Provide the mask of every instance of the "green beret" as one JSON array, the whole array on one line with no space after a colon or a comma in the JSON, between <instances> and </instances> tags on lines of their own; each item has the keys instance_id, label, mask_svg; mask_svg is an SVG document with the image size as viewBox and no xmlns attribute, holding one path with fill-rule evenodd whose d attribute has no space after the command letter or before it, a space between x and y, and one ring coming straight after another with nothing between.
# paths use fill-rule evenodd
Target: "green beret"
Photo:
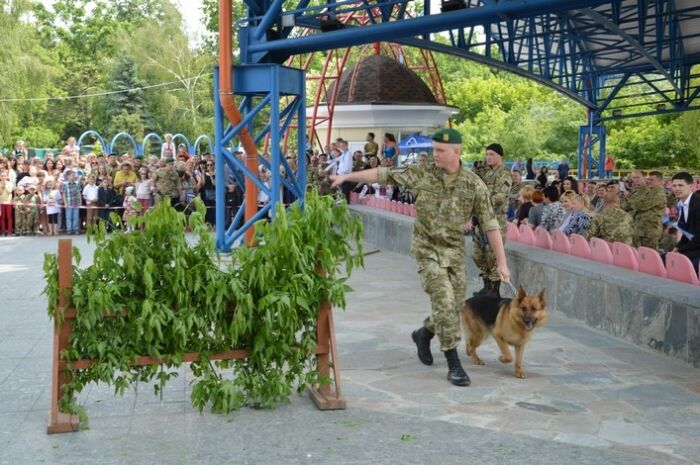
<instances>
[{"instance_id":1,"label":"green beret","mask_svg":"<svg viewBox=\"0 0 700 465\"><path fill-rule=\"evenodd\" d=\"M457 130L450 128L445 128L438 131L432 135L432 140L437 142L449 144L462 144L462 139L461 134Z\"/></svg>"},{"instance_id":2,"label":"green beret","mask_svg":"<svg viewBox=\"0 0 700 465\"><path fill-rule=\"evenodd\" d=\"M168 163L174 163L174 159L171 157L169 157L165 159L165 162Z\"/></svg>"},{"instance_id":3,"label":"green beret","mask_svg":"<svg viewBox=\"0 0 700 465\"><path fill-rule=\"evenodd\" d=\"M137 160L143 160L144 156L143 158L143 155L136 155L135 158Z\"/></svg>"}]
</instances>

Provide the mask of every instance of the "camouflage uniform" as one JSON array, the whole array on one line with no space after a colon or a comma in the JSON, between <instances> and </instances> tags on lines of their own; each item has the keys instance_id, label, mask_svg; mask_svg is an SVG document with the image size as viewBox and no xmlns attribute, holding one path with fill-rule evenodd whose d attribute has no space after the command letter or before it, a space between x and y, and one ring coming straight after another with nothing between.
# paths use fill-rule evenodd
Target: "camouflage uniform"
<instances>
[{"instance_id":1,"label":"camouflage uniform","mask_svg":"<svg viewBox=\"0 0 700 465\"><path fill-rule=\"evenodd\" d=\"M512 178L510 173L507 169L504 164L496 168L489 168L482 173L481 177L489 190L491 202L497 220L499 225L502 239L505 246L507 219L507 211L509 203L512 183ZM489 247L485 232L479 222L474 222L473 240L474 244L473 259L480 271L480 275L483 279L495 282L501 279L497 269L497 264L495 256Z\"/></svg>"},{"instance_id":2,"label":"camouflage uniform","mask_svg":"<svg viewBox=\"0 0 700 465\"><path fill-rule=\"evenodd\" d=\"M603 239L610 242L621 242L630 245L633 243L633 222L632 217L618 206L605 206L601 212L593 216L587 235L588 239L595 237Z\"/></svg>"},{"instance_id":3,"label":"camouflage uniform","mask_svg":"<svg viewBox=\"0 0 700 465\"><path fill-rule=\"evenodd\" d=\"M180 179L176 171L170 168L159 168L155 174L155 190L156 202L157 202L165 198L179 198L180 183Z\"/></svg>"},{"instance_id":4,"label":"camouflage uniform","mask_svg":"<svg viewBox=\"0 0 700 465\"><path fill-rule=\"evenodd\" d=\"M664 210L666 206L666 196L661 188L655 188L641 187L632 191L624 201L622 207L626 211L632 215L634 223L634 231L633 242L634 246L642 246L657 249L660 241L663 229L662 221Z\"/></svg>"},{"instance_id":5,"label":"camouflage uniform","mask_svg":"<svg viewBox=\"0 0 700 465\"><path fill-rule=\"evenodd\" d=\"M17 220L17 230L19 234L35 234L38 228L38 210L39 196L36 194L25 194L17 200L20 203L16 206Z\"/></svg>"},{"instance_id":6,"label":"camouflage uniform","mask_svg":"<svg viewBox=\"0 0 700 465\"><path fill-rule=\"evenodd\" d=\"M423 288L430 296L432 313L424 322L425 328L438 335L442 351L447 351L456 347L460 337L458 312L464 304L466 289L465 266L464 225L473 215L477 216L484 230L497 230L499 226L492 209L489 193L483 182L472 172L465 168L452 177L433 165L425 166L413 165L404 169L379 168L379 183L406 187L416 194L416 216L411 252L416 258Z\"/></svg>"},{"instance_id":7,"label":"camouflage uniform","mask_svg":"<svg viewBox=\"0 0 700 465\"><path fill-rule=\"evenodd\" d=\"M314 175L315 184L318 188L318 194L323 195L332 194L333 190L331 186L332 182L330 179L330 173L323 168L319 168L315 170L315 177Z\"/></svg>"}]
</instances>

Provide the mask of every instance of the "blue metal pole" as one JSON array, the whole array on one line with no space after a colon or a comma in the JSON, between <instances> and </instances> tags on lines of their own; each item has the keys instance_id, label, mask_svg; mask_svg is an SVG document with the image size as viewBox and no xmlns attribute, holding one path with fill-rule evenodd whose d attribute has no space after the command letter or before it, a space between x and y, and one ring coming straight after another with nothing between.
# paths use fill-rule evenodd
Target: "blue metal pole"
<instances>
[{"instance_id":1,"label":"blue metal pole","mask_svg":"<svg viewBox=\"0 0 700 465\"><path fill-rule=\"evenodd\" d=\"M599 154L598 177L602 180L605 176L605 169L606 147L606 130L605 126L601 123L599 123L600 134L599 135Z\"/></svg>"},{"instance_id":2,"label":"blue metal pole","mask_svg":"<svg viewBox=\"0 0 700 465\"><path fill-rule=\"evenodd\" d=\"M213 78L214 84L214 110L215 142L214 146L215 158L215 173L216 177L215 188L216 215L215 232L217 249L221 252L226 252L230 251L230 244L228 248L225 239L225 225L224 176L224 163L222 139L224 134L223 121L223 111L219 99L219 70L218 65L214 70L214 74Z\"/></svg>"},{"instance_id":3,"label":"blue metal pole","mask_svg":"<svg viewBox=\"0 0 700 465\"><path fill-rule=\"evenodd\" d=\"M277 18L283 3L283 0L275 0L273 4L269 8L256 28L254 35L255 39L260 40L264 36L266 32Z\"/></svg>"},{"instance_id":4,"label":"blue metal pole","mask_svg":"<svg viewBox=\"0 0 700 465\"><path fill-rule=\"evenodd\" d=\"M280 103L279 86L279 66L272 66L270 69L271 75L270 79L271 87L270 91L271 97L270 130L271 156L271 175L272 173L270 198L271 218L274 219L275 215L276 206L280 199L280 116L279 107Z\"/></svg>"},{"instance_id":5,"label":"blue metal pole","mask_svg":"<svg viewBox=\"0 0 700 465\"><path fill-rule=\"evenodd\" d=\"M307 159L306 154L307 149L306 142L306 130L305 103L306 101L305 84L301 86L301 93L299 97L299 103L297 111L297 128L298 153L297 176L297 186L299 187L298 200L301 204L303 206L305 200L306 182Z\"/></svg>"}]
</instances>

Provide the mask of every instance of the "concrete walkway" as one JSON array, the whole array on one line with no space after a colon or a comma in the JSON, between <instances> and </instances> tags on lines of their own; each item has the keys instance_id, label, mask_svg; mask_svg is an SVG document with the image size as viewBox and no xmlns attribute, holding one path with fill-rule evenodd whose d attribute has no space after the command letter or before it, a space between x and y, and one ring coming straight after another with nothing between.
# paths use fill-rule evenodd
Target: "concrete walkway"
<instances>
[{"instance_id":1,"label":"concrete walkway","mask_svg":"<svg viewBox=\"0 0 700 465\"><path fill-rule=\"evenodd\" d=\"M498 364L495 344L488 340L479 352L487 366L473 367L460 350L473 384L468 388L455 388L445 381L446 364L438 352L433 368L419 364L409 333L420 324L430 305L421 289L412 258L382 251L367 257L365 270L358 270L349 283L357 290L348 296L348 310L335 313L344 396L349 404L346 411L318 412L304 395L273 411L245 409L227 416L195 412L190 405L187 369L166 388L163 402L157 401L151 386L143 385L119 398L107 388L95 385L80 396L90 418L89 429L75 434L47 436L45 431L49 401L52 326L46 315L41 265L44 252L55 252L54 238L0 238L0 464L270 464L274 463L381 464L471 463L490 464L700 464L700 369L591 330L552 311L548 325L537 334L525 353L526 380L515 379L512 366ZM77 237L86 262L91 248Z\"/></svg>"}]
</instances>

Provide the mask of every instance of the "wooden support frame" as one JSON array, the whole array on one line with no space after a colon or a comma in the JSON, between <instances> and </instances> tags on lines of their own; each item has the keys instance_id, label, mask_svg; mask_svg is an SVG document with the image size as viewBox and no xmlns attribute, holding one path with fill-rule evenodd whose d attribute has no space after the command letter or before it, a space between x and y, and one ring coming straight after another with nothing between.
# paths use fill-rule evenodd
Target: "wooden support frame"
<instances>
[{"instance_id":1,"label":"wooden support frame","mask_svg":"<svg viewBox=\"0 0 700 465\"><path fill-rule=\"evenodd\" d=\"M58 323L61 318L54 318L51 401L47 434L75 432L81 430L79 417L59 410L59 401L64 385L70 381L70 372L66 369L68 362L62 358L61 353L68 348L74 319L77 311L69 306L73 280L72 271L72 241L68 239L60 239L58 249L58 269L59 295L57 312L62 314L62 325ZM321 305L317 319L317 346L316 350L317 364L321 381L318 385L308 387L310 397L319 410L337 410L346 408L346 402L341 397L339 365L332 314L332 307L328 301ZM211 355L210 360L229 360L246 358L248 354L248 350L233 350ZM147 356L141 356L131 365L138 366L162 364L163 360ZM72 369L86 369L100 361L84 359L71 362ZM192 362L199 359L199 353L185 353L183 362Z\"/></svg>"}]
</instances>

